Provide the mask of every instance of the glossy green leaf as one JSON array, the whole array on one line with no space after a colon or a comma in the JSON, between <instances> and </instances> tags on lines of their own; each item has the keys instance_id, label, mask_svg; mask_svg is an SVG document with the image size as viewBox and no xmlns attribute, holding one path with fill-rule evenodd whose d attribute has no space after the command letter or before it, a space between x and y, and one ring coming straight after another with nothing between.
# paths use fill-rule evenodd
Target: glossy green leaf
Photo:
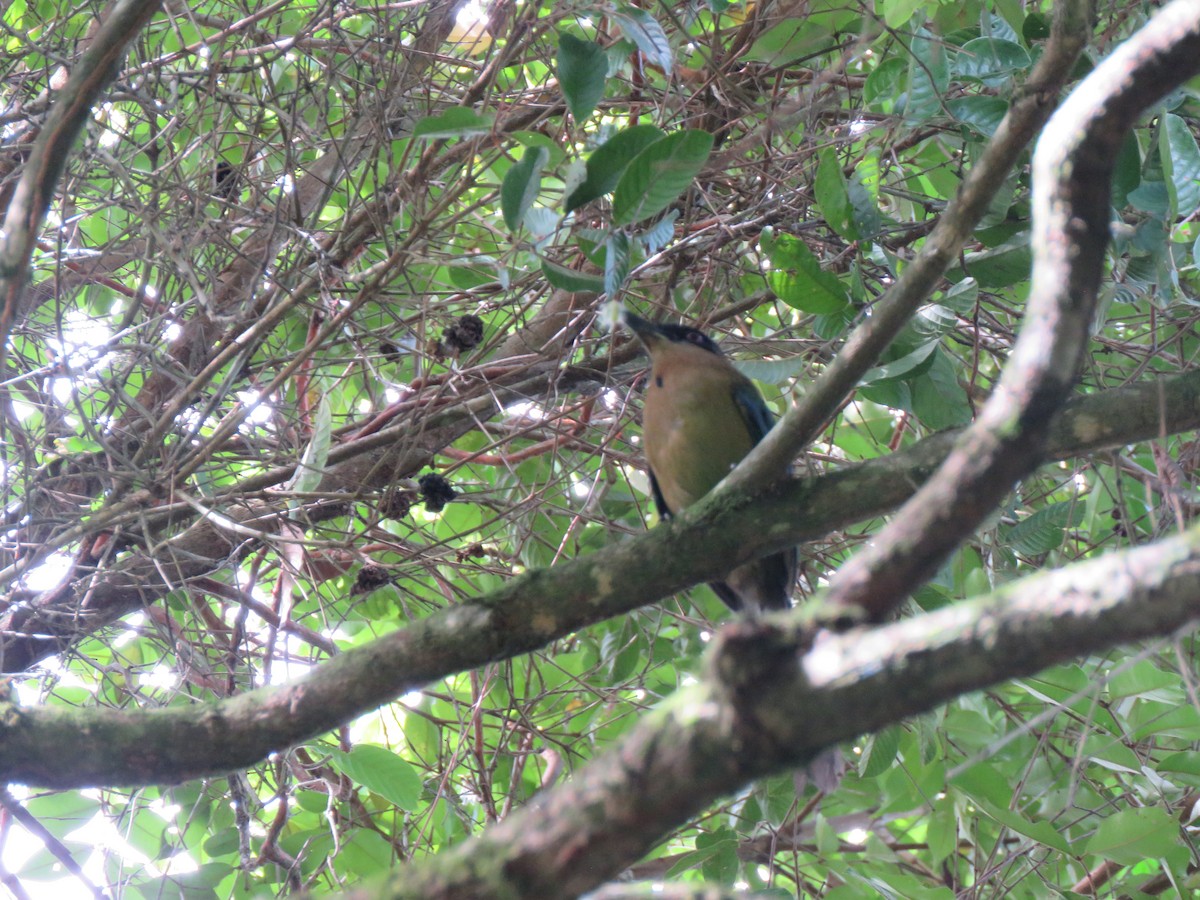
<instances>
[{"instance_id":1,"label":"glossy green leaf","mask_svg":"<svg viewBox=\"0 0 1200 900\"><path fill-rule=\"evenodd\" d=\"M1007 530L1005 538L1016 552L1027 555L1037 555L1048 552L1060 546L1065 538L1067 529L1078 526L1082 521L1084 510L1081 504L1074 502L1063 502L1048 506L1032 514Z\"/></svg>"},{"instance_id":2,"label":"glossy green leaf","mask_svg":"<svg viewBox=\"0 0 1200 900\"><path fill-rule=\"evenodd\" d=\"M604 93L608 67L607 58L602 47L595 42L580 39L565 31L559 38L558 68L559 84L572 116L577 123L582 123L589 117Z\"/></svg>"},{"instance_id":3,"label":"glossy green leaf","mask_svg":"<svg viewBox=\"0 0 1200 900\"><path fill-rule=\"evenodd\" d=\"M973 412L965 391L959 379L959 373L950 361L950 357L939 348L932 356L929 368L912 381L912 411L924 425L932 430L941 430L967 425L972 420ZM990 585L985 581L979 587L986 590Z\"/></svg>"},{"instance_id":4,"label":"glossy green leaf","mask_svg":"<svg viewBox=\"0 0 1200 900\"><path fill-rule=\"evenodd\" d=\"M480 114L467 107L452 107L439 114L422 119L414 126L413 137L427 140L484 135L490 133L494 123L494 117L490 114Z\"/></svg>"},{"instance_id":5,"label":"glossy green leaf","mask_svg":"<svg viewBox=\"0 0 1200 900\"><path fill-rule=\"evenodd\" d=\"M948 100L946 106L955 119L971 127L983 137L990 138L1008 112L1008 103L1001 98L985 96L969 96Z\"/></svg>"},{"instance_id":6,"label":"glossy green leaf","mask_svg":"<svg viewBox=\"0 0 1200 900\"><path fill-rule=\"evenodd\" d=\"M540 189L542 170L548 160L548 153L544 148L527 148L522 159L508 170L503 181L501 191L501 209L505 223L511 231L516 232L523 222L526 214L536 198Z\"/></svg>"},{"instance_id":7,"label":"glossy green leaf","mask_svg":"<svg viewBox=\"0 0 1200 900\"><path fill-rule=\"evenodd\" d=\"M860 381L860 385L865 386L905 377L925 367L937 349L940 342L936 338L922 343L909 352L890 362L872 368L865 373Z\"/></svg>"},{"instance_id":8,"label":"glossy green leaf","mask_svg":"<svg viewBox=\"0 0 1200 900\"><path fill-rule=\"evenodd\" d=\"M605 288L605 282L604 277L576 271L542 259L541 264L542 271L548 282L556 288L573 292L602 292Z\"/></svg>"},{"instance_id":9,"label":"glossy green leaf","mask_svg":"<svg viewBox=\"0 0 1200 900\"><path fill-rule=\"evenodd\" d=\"M882 228L882 218L879 208L879 189L881 181L878 153L872 153L863 157L856 166L852 176L847 180L847 190L855 232L859 235L858 240L870 240L876 238Z\"/></svg>"},{"instance_id":10,"label":"glossy green leaf","mask_svg":"<svg viewBox=\"0 0 1200 900\"><path fill-rule=\"evenodd\" d=\"M565 208L569 212L614 190L627 167L637 155L650 145L664 138L666 133L652 125L637 125L619 131L590 155L586 165L586 176L583 182L568 195Z\"/></svg>"},{"instance_id":11,"label":"glossy green leaf","mask_svg":"<svg viewBox=\"0 0 1200 900\"><path fill-rule=\"evenodd\" d=\"M1160 151L1163 155L1163 168L1166 182L1172 194L1172 205L1176 218L1190 218L1200 207L1200 149L1187 123L1179 116L1168 114L1165 118L1165 124L1160 141Z\"/></svg>"},{"instance_id":12,"label":"glossy green leaf","mask_svg":"<svg viewBox=\"0 0 1200 900\"><path fill-rule=\"evenodd\" d=\"M628 236L622 232L615 232L609 238L605 246L604 290L611 297L615 297L624 283L629 271L631 258L630 249L630 242Z\"/></svg>"},{"instance_id":13,"label":"glossy green leaf","mask_svg":"<svg viewBox=\"0 0 1200 900\"><path fill-rule=\"evenodd\" d=\"M1125 207L1129 193L1140 185L1142 164L1141 153L1135 133L1129 132L1124 140L1116 162L1112 190L1112 201L1115 208Z\"/></svg>"},{"instance_id":14,"label":"glossy green leaf","mask_svg":"<svg viewBox=\"0 0 1200 900\"><path fill-rule=\"evenodd\" d=\"M327 395L322 395L313 416L311 437L302 455L291 485L291 490L301 494L315 490L324 476L331 440L331 413Z\"/></svg>"},{"instance_id":15,"label":"glossy green leaf","mask_svg":"<svg viewBox=\"0 0 1200 900\"><path fill-rule=\"evenodd\" d=\"M922 0L882 0L878 7L882 12L886 24L891 28L899 28L910 23L914 13L923 6Z\"/></svg>"},{"instance_id":16,"label":"glossy green leaf","mask_svg":"<svg viewBox=\"0 0 1200 900\"><path fill-rule=\"evenodd\" d=\"M943 97L949 84L949 70L944 47L941 41L922 28L911 44L913 54L908 63L908 91L904 114L905 121L911 125L927 121L942 112Z\"/></svg>"},{"instance_id":17,"label":"glossy green leaf","mask_svg":"<svg viewBox=\"0 0 1200 900\"><path fill-rule=\"evenodd\" d=\"M1158 807L1135 807L1118 810L1101 820L1094 834L1084 847L1085 852L1104 857L1125 865L1135 865L1147 860L1164 856L1177 846L1181 839L1179 822L1169 811Z\"/></svg>"},{"instance_id":18,"label":"glossy green leaf","mask_svg":"<svg viewBox=\"0 0 1200 900\"><path fill-rule=\"evenodd\" d=\"M662 218L638 237L647 255L653 255L668 245L673 240L675 233L675 224L679 217L679 210L671 209Z\"/></svg>"},{"instance_id":19,"label":"glossy green leaf","mask_svg":"<svg viewBox=\"0 0 1200 900\"><path fill-rule=\"evenodd\" d=\"M978 81L989 87L998 87L1017 75L1022 74L1031 67L1032 63L1028 52L1020 44L990 37L982 37L964 44L955 55L953 73L957 78Z\"/></svg>"},{"instance_id":20,"label":"glossy green leaf","mask_svg":"<svg viewBox=\"0 0 1200 900\"><path fill-rule=\"evenodd\" d=\"M864 778L872 778L891 768L895 763L902 733L899 727L890 727L869 736L864 743L863 750L859 760L859 775Z\"/></svg>"},{"instance_id":21,"label":"glossy green leaf","mask_svg":"<svg viewBox=\"0 0 1200 900\"><path fill-rule=\"evenodd\" d=\"M707 160L713 144L712 135L694 128L669 135L644 149L631 161L621 176L614 193L613 204L613 220L616 225L632 224L643 221L661 212L689 188Z\"/></svg>"},{"instance_id":22,"label":"glossy green leaf","mask_svg":"<svg viewBox=\"0 0 1200 900\"><path fill-rule=\"evenodd\" d=\"M650 12L631 6L621 5L609 15L624 35L632 41L649 62L660 67L669 76L673 70L673 56L670 43L662 27Z\"/></svg>"},{"instance_id":23,"label":"glossy green leaf","mask_svg":"<svg viewBox=\"0 0 1200 900\"><path fill-rule=\"evenodd\" d=\"M1022 235L1016 239L986 250L967 254L964 259L966 272L984 289L994 289L1008 287L1028 279L1032 263L1032 256L1027 235Z\"/></svg>"},{"instance_id":24,"label":"glossy green leaf","mask_svg":"<svg viewBox=\"0 0 1200 900\"><path fill-rule=\"evenodd\" d=\"M1024 20L1022 27L1022 36L1029 44L1049 38L1051 31L1050 18L1043 13L1035 11L1030 13Z\"/></svg>"},{"instance_id":25,"label":"glossy green leaf","mask_svg":"<svg viewBox=\"0 0 1200 900\"><path fill-rule=\"evenodd\" d=\"M380 795L401 809L410 810L415 808L420 795L422 784L419 776L411 764L385 747L368 744L358 744L349 753L338 750L329 751L332 763L355 782Z\"/></svg>"},{"instance_id":26,"label":"glossy green leaf","mask_svg":"<svg viewBox=\"0 0 1200 900\"><path fill-rule=\"evenodd\" d=\"M869 73L863 91L863 99L868 109L884 113L893 113L906 98L909 73L906 58L894 57L884 61Z\"/></svg>"},{"instance_id":27,"label":"glossy green leaf","mask_svg":"<svg viewBox=\"0 0 1200 900\"><path fill-rule=\"evenodd\" d=\"M849 241L855 241L859 239L853 211L848 192L848 185L836 153L829 147L819 153L819 162L813 188L818 207L827 224L840 235Z\"/></svg>"},{"instance_id":28,"label":"glossy green leaf","mask_svg":"<svg viewBox=\"0 0 1200 900\"><path fill-rule=\"evenodd\" d=\"M822 269L819 261L803 241L791 235L763 231L761 244L771 263L771 268L767 275L768 284L779 299L796 309L814 313L827 314L835 312L848 305L845 289L836 277Z\"/></svg>"},{"instance_id":29,"label":"glossy green leaf","mask_svg":"<svg viewBox=\"0 0 1200 900\"><path fill-rule=\"evenodd\" d=\"M789 17L768 29L758 38L745 55L746 59L754 60L772 66L784 66L812 53L830 40L829 30L817 17Z\"/></svg>"},{"instance_id":30,"label":"glossy green leaf","mask_svg":"<svg viewBox=\"0 0 1200 900\"><path fill-rule=\"evenodd\" d=\"M808 362L802 355L777 359L732 359L732 364L740 372L753 380L766 384L785 385L791 380L803 374L808 368Z\"/></svg>"}]
</instances>

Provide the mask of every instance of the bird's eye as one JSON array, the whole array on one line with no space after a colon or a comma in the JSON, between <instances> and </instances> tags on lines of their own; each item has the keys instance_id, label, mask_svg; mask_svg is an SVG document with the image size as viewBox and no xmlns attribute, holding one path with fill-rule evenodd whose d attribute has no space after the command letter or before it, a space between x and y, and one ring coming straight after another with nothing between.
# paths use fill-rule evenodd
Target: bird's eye
<instances>
[{"instance_id":1,"label":"bird's eye","mask_svg":"<svg viewBox=\"0 0 1200 900\"><path fill-rule=\"evenodd\" d=\"M687 337L689 341L697 345L703 346L705 342L705 338L702 334L693 331L688 333Z\"/></svg>"}]
</instances>

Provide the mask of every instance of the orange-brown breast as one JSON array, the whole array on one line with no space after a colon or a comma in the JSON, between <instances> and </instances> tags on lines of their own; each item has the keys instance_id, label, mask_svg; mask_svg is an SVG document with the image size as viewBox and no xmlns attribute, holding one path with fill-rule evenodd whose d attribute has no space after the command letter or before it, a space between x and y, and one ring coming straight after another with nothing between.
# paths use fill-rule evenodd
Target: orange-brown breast
<instances>
[{"instance_id":1,"label":"orange-brown breast","mask_svg":"<svg viewBox=\"0 0 1200 900\"><path fill-rule=\"evenodd\" d=\"M749 451L755 443L743 416L734 399L734 389L748 381L723 358L689 344L672 344L656 353L646 392L643 421L646 458L669 510L676 512L696 502L715 486Z\"/></svg>"}]
</instances>

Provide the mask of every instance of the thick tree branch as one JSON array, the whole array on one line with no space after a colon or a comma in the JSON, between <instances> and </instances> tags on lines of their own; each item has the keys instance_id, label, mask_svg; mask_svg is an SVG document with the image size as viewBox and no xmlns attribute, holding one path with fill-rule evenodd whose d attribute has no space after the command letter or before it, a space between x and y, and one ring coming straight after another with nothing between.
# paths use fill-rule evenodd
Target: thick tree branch
<instances>
[{"instance_id":1,"label":"thick tree branch","mask_svg":"<svg viewBox=\"0 0 1200 900\"><path fill-rule=\"evenodd\" d=\"M395 898L506 897L573 898L615 876L675 828L752 780L803 765L825 748L933 708L964 693L1035 672L1062 661L1139 639L1169 634L1200 618L1200 528L1170 540L1028 578L984 597L891 625L826 637L814 647L768 622L741 622L722 631L710 656L709 675L698 685L682 690L645 718L617 746L483 835L427 862L398 869L389 882L387 896Z\"/></svg>"},{"instance_id":2,"label":"thick tree branch","mask_svg":"<svg viewBox=\"0 0 1200 900\"><path fill-rule=\"evenodd\" d=\"M1040 464L1053 417L1067 398L1087 345L1108 242L1112 173L1122 143L1140 113L1200 69L1200 6L1192 0L1179 0L1162 9L1148 24L1112 53L1073 91L1046 127L1034 157L1033 280L1024 326L998 385L979 416L938 471L867 548L849 561L834 577L826 602L862 611L878 622L936 569L1021 478Z\"/></svg>"},{"instance_id":3,"label":"thick tree branch","mask_svg":"<svg viewBox=\"0 0 1200 900\"><path fill-rule=\"evenodd\" d=\"M581 627L631 610L690 585L716 577L740 561L882 513L902 502L937 466L954 442L954 434L941 434L885 458L821 478L789 481L764 497L734 501L742 494L728 494L644 535L559 566L515 578L494 593L440 611L397 632L322 664L308 677L290 685L266 688L206 706L144 712L42 708L12 711L0 727L0 779L51 787L162 783L250 766L275 751L325 732L432 680L541 648ZM1180 377L1080 399L1068 407L1051 436L1050 455L1062 457L1200 427L1200 371ZM155 566L144 560L97 585L91 594L99 604L112 603L109 593L136 600L143 589L153 598L164 589ZM46 650L33 635L3 634L12 655ZM68 628L77 611L57 611ZM53 613L34 620L55 627Z\"/></svg>"}]
</instances>

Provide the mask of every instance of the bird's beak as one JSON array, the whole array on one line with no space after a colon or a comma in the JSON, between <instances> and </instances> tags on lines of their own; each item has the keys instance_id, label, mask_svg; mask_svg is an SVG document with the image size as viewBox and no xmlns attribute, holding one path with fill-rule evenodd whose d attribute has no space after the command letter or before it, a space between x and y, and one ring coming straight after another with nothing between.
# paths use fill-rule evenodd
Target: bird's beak
<instances>
[{"instance_id":1,"label":"bird's beak","mask_svg":"<svg viewBox=\"0 0 1200 900\"><path fill-rule=\"evenodd\" d=\"M654 324L627 310L623 310L621 318L624 324L632 331L648 352L659 346L665 341L660 329Z\"/></svg>"}]
</instances>

